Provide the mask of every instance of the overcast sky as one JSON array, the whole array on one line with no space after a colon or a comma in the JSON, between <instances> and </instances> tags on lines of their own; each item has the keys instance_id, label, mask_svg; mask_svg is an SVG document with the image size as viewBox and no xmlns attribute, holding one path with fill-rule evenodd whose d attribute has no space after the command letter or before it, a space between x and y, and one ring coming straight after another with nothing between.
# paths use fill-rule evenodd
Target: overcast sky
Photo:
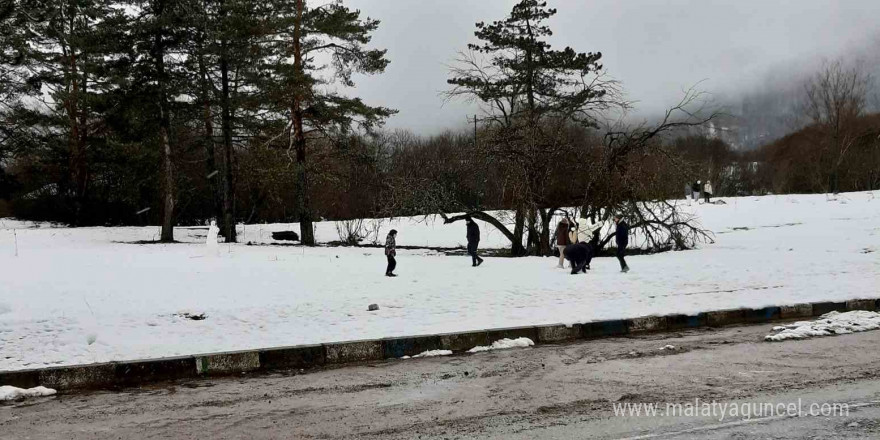
<instances>
[{"instance_id":1,"label":"overcast sky","mask_svg":"<svg viewBox=\"0 0 880 440\"><path fill-rule=\"evenodd\" d=\"M567 45L580 52L601 51L608 74L622 82L628 96L645 115L677 102L683 89L702 81L699 88L715 94L731 94L738 90L750 88L770 75L785 77L788 69L835 57L855 47L863 47L880 32L880 0L548 0L549 5L559 10L549 23L554 32L551 43L560 49ZM396 108L401 112L388 121L388 128L406 128L422 134L432 134L447 128L460 128L476 109L464 103L446 103L438 94L447 88L448 68L457 52L476 40L473 34L475 22L503 19L517 1L511 0L345 0L346 4L382 22L373 39L373 46L387 49L391 63L385 73L374 77L358 77L355 92L370 104ZM880 53L880 45L873 39L876 50Z\"/></svg>"}]
</instances>

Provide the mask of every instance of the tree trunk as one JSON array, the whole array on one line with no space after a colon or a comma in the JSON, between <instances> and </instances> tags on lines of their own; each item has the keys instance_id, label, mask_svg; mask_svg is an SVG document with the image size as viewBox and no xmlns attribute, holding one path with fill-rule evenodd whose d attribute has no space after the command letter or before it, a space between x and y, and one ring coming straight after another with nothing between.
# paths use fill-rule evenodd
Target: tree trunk
<instances>
[{"instance_id":1,"label":"tree trunk","mask_svg":"<svg viewBox=\"0 0 880 440\"><path fill-rule=\"evenodd\" d=\"M73 193L74 211L73 222L76 227L83 223L83 214L88 178L85 142L87 135L83 120L85 110L80 107L81 99L79 95L80 91L77 78L73 78L72 95L68 98L70 102L68 108L70 126L69 141L69 169Z\"/></svg>"},{"instance_id":2,"label":"tree trunk","mask_svg":"<svg viewBox=\"0 0 880 440\"><path fill-rule=\"evenodd\" d=\"M159 115L159 135L162 149L163 169L163 217L161 231L161 242L173 242L174 184L172 150L170 138L170 122L169 107L166 88L167 82L164 60L165 51L162 31L158 30L155 35L154 62L155 60L159 95L158 99ZM160 0L156 2L156 16L161 20L164 10L164 1Z\"/></svg>"},{"instance_id":3,"label":"tree trunk","mask_svg":"<svg viewBox=\"0 0 880 440\"><path fill-rule=\"evenodd\" d=\"M225 24L226 8L224 1L220 5L220 18L224 34L221 41L220 62L222 95L221 99L224 160L223 201L223 234L227 243L237 242L235 218L234 191L234 159L232 139L232 116L230 104L228 53L228 41L225 34L226 28Z\"/></svg>"},{"instance_id":4,"label":"tree trunk","mask_svg":"<svg viewBox=\"0 0 880 440\"><path fill-rule=\"evenodd\" d=\"M170 130L168 122L167 110L163 103L163 108L160 112L160 116L164 121L160 126L160 136L163 154L163 216L161 232L161 242L173 242L173 213L174 207L173 190L174 186L172 153L169 134Z\"/></svg>"},{"instance_id":5,"label":"tree trunk","mask_svg":"<svg viewBox=\"0 0 880 440\"><path fill-rule=\"evenodd\" d=\"M296 161L295 166L296 180L295 199L298 220L300 224L300 235L302 244L309 246L314 246L315 242L309 198L309 182L306 165L306 142L303 127L304 114L303 109L304 94L302 89L306 84L296 84L296 91L291 108L292 126L292 146L295 151ZM296 18L294 22L294 69L300 79L304 76L304 69L302 57L302 19L304 7L304 0L296 0Z\"/></svg>"},{"instance_id":6,"label":"tree trunk","mask_svg":"<svg viewBox=\"0 0 880 440\"><path fill-rule=\"evenodd\" d=\"M522 244L522 240L524 229L525 217L523 208L517 208L515 215L515 221L512 242L511 254L516 257L525 255L526 251Z\"/></svg>"},{"instance_id":7,"label":"tree trunk","mask_svg":"<svg viewBox=\"0 0 880 440\"><path fill-rule=\"evenodd\" d=\"M209 183L211 191L213 212L221 231L223 227L222 195L219 182L222 178L217 167L217 162L214 135L214 128L212 111L211 88L203 54L204 46L199 47L200 54L198 59L200 80L200 91L203 110L203 116L204 136L206 160L206 172L209 177Z\"/></svg>"},{"instance_id":8,"label":"tree trunk","mask_svg":"<svg viewBox=\"0 0 880 440\"><path fill-rule=\"evenodd\" d=\"M530 128L534 128L535 116L535 96L534 91L535 73L533 55L530 48L526 50L527 81L526 82L526 95L528 107L528 116ZM535 41L530 20L526 22L527 31L529 38L529 42L532 43Z\"/></svg>"},{"instance_id":9,"label":"tree trunk","mask_svg":"<svg viewBox=\"0 0 880 440\"><path fill-rule=\"evenodd\" d=\"M539 255L537 231L535 226L537 222L535 209L530 208L527 213L527 231L526 250L526 254L531 255Z\"/></svg>"},{"instance_id":10,"label":"tree trunk","mask_svg":"<svg viewBox=\"0 0 880 440\"><path fill-rule=\"evenodd\" d=\"M85 95L87 85L83 71L83 85L80 84L79 57L75 47L71 45L66 47L68 61L66 87L69 92L66 98L66 108L69 125L68 141L69 151L68 163L74 203L73 224L77 226L81 225L88 179L87 163L85 147L87 138L86 125L86 110L83 106L85 101L80 95ZM76 31L76 20L77 16L75 7L71 4L68 10L68 18L69 34L73 35Z\"/></svg>"},{"instance_id":11,"label":"tree trunk","mask_svg":"<svg viewBox=\"0 0 880 440\"><path fill-rule=\"evenodd\" d=\"M550 242L550 221L555 209L542 209L538 211L541 217L540 244L540 256L552 256Z\"/></svg>"},{"instance_id":12,"label":"tree trunk","mask_svg":"<svg viewBox=\"0 0 880 440\"><path fill-rule=\"evenodd\" d=\"M77 152L75 161L76 172L77 178L75 182L76 186L77 207L79 220L81 222L86 203L89 175L87 153L88 138L89 134L88 129L88 114L89 110L87 105L88 81L87 73L83 70L82 75L82 85L80 91L82 98L79 107L79 131Z\"/></svg>"}]
</instances>

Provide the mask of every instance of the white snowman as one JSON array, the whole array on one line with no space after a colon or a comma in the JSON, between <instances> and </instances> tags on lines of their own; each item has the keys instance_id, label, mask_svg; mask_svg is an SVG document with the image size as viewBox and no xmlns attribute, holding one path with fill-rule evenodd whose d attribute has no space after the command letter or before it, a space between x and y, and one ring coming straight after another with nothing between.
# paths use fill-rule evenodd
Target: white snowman
<instances>
[{"instance_id":1,"label":"white snowman","mask_svg":"<svg viewBox=\"0 0 880 440\"><path fill-rule=\"evenodd\" d=\"M206 243L209 248L216 248L218 245L218 239L219 229L216 224L216 221L212 220L208 230L207 239Z\"/></svg>"}]
</instances>

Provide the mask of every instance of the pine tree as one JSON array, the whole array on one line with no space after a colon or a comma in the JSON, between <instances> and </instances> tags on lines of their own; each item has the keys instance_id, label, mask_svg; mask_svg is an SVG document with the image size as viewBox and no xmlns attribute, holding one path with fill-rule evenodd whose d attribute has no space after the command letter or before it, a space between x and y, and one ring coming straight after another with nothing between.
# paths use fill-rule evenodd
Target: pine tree
<instances>
[{"instance_id":1,"label":"pine tree","mask_svg":"<svg viewBox=\"0 0 880 440\"><path fill-rule=\"evenodd\" d=\"M29 121L30 127L18 126L19 130L40 128L52 133L59 132L63 137L66 175L61 178L59 194L72 201L72 212L64 219L76 225L81 224L85 213L90 181L90 145L100 118L96 111L112 87L106 80L107 50L114 40L107 37L122 12L113 8L110 0L67 0L52 2L33 0L13 0L0 8L2 41L0 45L0 93L4 93L4 112ZM56 141L46 138L43 147L55 149ZM30 97L31 105L9 105L19 103L23 96ZM31 148L39 147L31 141Z\"/></svg>"},{"instance_id":2,"label":"pine tree","mask_svg":"<svg viewBox=\"0 0 880 440\"><path fill-rule=\"evenodd\" d=\"M195 9L192 0L131 0L119 3L129 9L126 32L128 51L120 56L128 61L122 65L127 68L123 82L128 89L126 99L141 99L149 103L158 131L157 142L161 157L160 178L162 213L160 241L173 242L176 185L174 166L175 140L172 136L172 101L181 97L185 89L182 83L185 78L183 57L179 56L183 51L184 42L188 40L189 14Z\"/></svg>"},{"instance_id":3,"label":"pine tree","mask_svg":"<svg viewBox=\"0 0 880 440\"><path fill-rule=\"evenodd\" d=\"M620 104L614 82L602 80L601 52L577 52L569 47L555 51L547 41L553 31L544 23L558 11L547 7L547 2L538 0L522 0L512 8L508 18L490 23L477 22L475 36L482 42L468 45L469 53L464 55L448 80L452 87L447 96L476 99L483 104L486 114L483 120L490 135L490 140L478 144L478 153L492 159L519 186L512 191L518 196L514 230L511 235L514 255L521 255L529 251L540 254L549 253L549 219L554 207L547 200L545 180L549 169L556 161L565 160L558 136L568 124L595 126L596 112ZM527 229L527 249L523 249L521 241L523 229ZM545 227L538 231L539 220Z\"/></svg>"},{"instance_id":4,"label":"pine tree","mask_svg":"<svg viewBox=\"0 0 880 440\"><path fill-rule=\"evenodd\" d=\"M490 106L490 121L511 127L520 119L534 126L550 117L565 120L577 119L592 124L596 111L618 103L604 99L614 84L597 80L596 76L602 73L601 52L580 53L569 47L554 51L546 40L553 32L544 22L557 13L556 9L547 8L547 1L521 0L506 19L487 24L483 22L477 23L475 35L482 43L467 45L470 50L489 57L489 67L482 72L467 67L454 69L448 83L454 86L450 94L454 96L467 95L474 97Z\"/></svg>"},{"instance_id":5,"label":"pine tree","mask_svg":"<svg viewBox=\"0 0 880 440\"><path fill-rule=\"evenodd\" d=\"M268 10L260 0L202 0L193 4L199 9L190 15L192 26L188 33L187 51L188 55L187 74L192 78L190 94L202 109L207 171L219 185L215 185L215 202L221 232L227 242L236 242L235 185L235 148L259 123L255 121L256 115L263 106L258 99L260 91L255 84L259 78L256 67L261 39L270 38L263 23L268 19L264 15ZM215 129L219 125L220 153L215 151ZM222 174L218 171L222 163Z\"/></svg>"},{"instance_id":6,"label":"pine tree","mask_svg":"<svg viewBox=\"0 0 880 440\"><path fill-rule=\"evenodd\" d=\"M13 113L19 101L19 96L28 91L26 77L23 73L25 57L24 51L26 39L22 30L22 17L15 13L20 2L11 1L0 4L0 188L0 197L8 197L10 185L7 181L8 177L1 167L5 160L12 153L16 128Z\"/></svg>"},{"instance_id":7,"label":"pine tree","mask_svg":"<svg viewBox=\"0 0 880 440\"><path fill-rule=\"evenodd\" d=\"M289 122L287 128L289 137L288 148L293 157L296 186L295 191L296 213L300 226L302 243L310 246L315 244L313 222L316 216L312 209L309 196L311 179L307 150L307 137L312 136L328 137L357 128L370 129L380 124L396 111L387 108L367 106L360 98L344 96L325 87L329 83L338 82L347 87L354 87L353 73L374 74L383 72L389 62L385 57L387 51L367 48L371 38L370 34L378 27L379 21L369 18L361 19L360 11L347 8L338 0L310 8L305 0L271 0L274 39L265 45L262 72L264 76L263 89L277 114L285 115Z\"/></svg>"},{"instance_id":8,"label":"pine tree","mask_svg":"<svg viewBox=\"0 0 880 440\"><path fill-rule=\"evenodd\" d=\"M17 12L22 5L20 0L4 2L0 6L0 107L0 111L8 111L11 103L20 94L27 91L27 86L22 70L24 66L27 39L24 30L27 24L26 18Z\"/></svg>"},{"instance_id":9,"label":"pine tree","mask_svg":"<svg viewBox=\"0 0 880 440\"><path fill-rule=\"evenodd\" d=\"M209 179L211 203L213 210L213 216L218 222L222 235L226 235L224 231L223 192L221 188L223 181L218 162L215 135L215 118L214 114L216 87L209 70L214 62L211 51L213 38L211 34L215 28L211 14L214 0L203 0L195 4L197 8L192 11L191 38L186 44L187 60L187 71L189 75L190 94L194 97L194 103L197 108L195 112L199 114L202 133L201 137L205 156L205 172Z\"/></svg>"}]
</instances>

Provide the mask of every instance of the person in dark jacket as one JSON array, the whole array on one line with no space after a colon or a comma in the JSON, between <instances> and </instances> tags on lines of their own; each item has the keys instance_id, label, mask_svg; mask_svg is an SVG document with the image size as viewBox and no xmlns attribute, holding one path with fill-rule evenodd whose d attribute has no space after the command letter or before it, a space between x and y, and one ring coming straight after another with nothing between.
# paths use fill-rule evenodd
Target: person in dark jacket
<instances>
[{"instance_id":1,"label":"person in dark jacket","mask_svg":"<svg viewBox=\"0 0 880 440\"><path fill-rule=\"evenodd\" d=\"M555 233L556 246L559 252L559 259L558 268L564 268L564 260L565 262L564 249L571 244L570 233L572 229L571 223L567 217L561 220L558 224Z\"/></svg>"},{"instance_id":2,"label":"person in dark jacket","mask_svg":"<svg viewBox=\"0 0 880 440\"><path fill-rule=\"evenodd\" d=\"M625 260L625 252L628 245L629 230L629 226L619 213L613 217L616 224L616 230L614 234L617 248L616 255L620 263L621 268L621 272L625 273L629 271L629 268Z\"/></svg>"},{"instance_id":3,"label":"person in dark jacket","mask_svg":"<svg viewBox=\"0 0 880 440\"><path fill-rule=\"evenodd\" d=\"M566 246L563 252L565 258L569 260L572 268L571 274L573 275L590 270L590 266L591 260L597 256L604 243L600 243L600 229L596 229L592 234L590 242L581 242Z\"/></svg>"},{"instance_id":4,"label":"person in dark jacket","mask_svg":"<svg viewBox=\"0 0 880 440\"><path fill-rule=\"evenodd\" d=\"M467 249L468 253L472 258L472 267L477 267L483 263L483 259L478 256L477 252L480 239L480 233L478 225L474 222L472 218L468 217L465 219L467 227Z\"/></svg>"},{"instance_id":5,"label":"person in dark jacket","mask_svg":"<svg viewBox=\"0 0 880 440\"><path fill-rule=\"evenodd\" d=\"M396 239L397 231L393 228L389 233L386 238L385 249L385 254L387 258L388 263L385 276L389 277L396 277L397 275L393 273L396 267Z\"/></svg>"},{"instance_id":6,"label":"person in dark jacket","mask_svg":"<svg viewBox=\"0 0 880 440\"><path fill-rule=\"evenodd\" d=\"M563 255L569 261L572 269L570 274L575 275L582 272L586 273L586 267L588 256L588 244L583 242L568 245L564 248Z\"/></svg>"}]
</instances>

